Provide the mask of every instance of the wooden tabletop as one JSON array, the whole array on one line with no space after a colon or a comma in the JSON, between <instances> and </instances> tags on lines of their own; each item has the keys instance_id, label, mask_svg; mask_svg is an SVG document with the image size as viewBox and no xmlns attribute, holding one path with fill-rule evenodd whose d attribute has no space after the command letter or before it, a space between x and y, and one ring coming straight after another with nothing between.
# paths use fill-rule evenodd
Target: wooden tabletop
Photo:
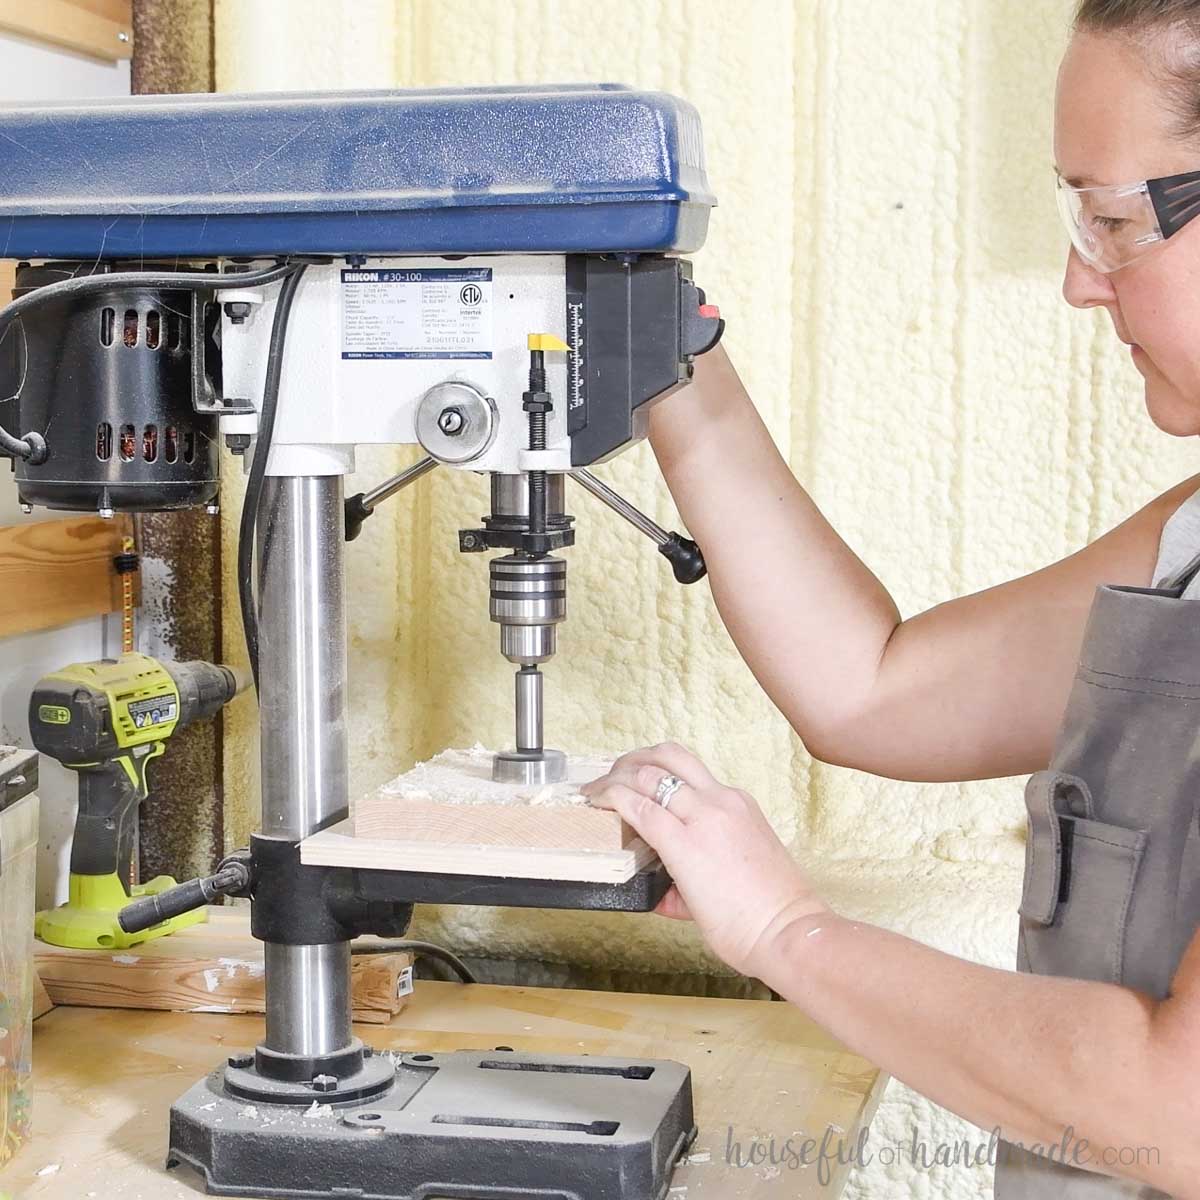
<instances>
[{"instance_id":1,"label":"wooden tabletop","mask_svg":"<svg viewBox=\"0 0 1200 1200\"><path fill-rule=\"evenodd\" d=\"M409 1007L388 1025L362 1026L358 1033L378 1048L434 1051L502 1045L533 1052L671 1058L691 1066L700 1136L672 1182L671 1200L836 1200L850 1170L836 1159L837 1140L850 1147L872 1117L886 1080L874 1066L847 1051L787 1003L420 982ZM261 1037L261 1017L58 1007L34 1024L34 1137L0 1175L0 1191L21 1200L189 1200L202 1193L198 1176L188 1170L164 1171L168 1108L178 1096L232 1051L250 1047ZM806 1167L785 1153L785 1142L802 1149L804 1137L828 1138L830 1178L823 1185L814 1150ZM731 1163L730 1144L746 1161L757 1143L752 1165ZM775 1163L767 1152L774 1139Z\"/></svg>"}]
</instances>

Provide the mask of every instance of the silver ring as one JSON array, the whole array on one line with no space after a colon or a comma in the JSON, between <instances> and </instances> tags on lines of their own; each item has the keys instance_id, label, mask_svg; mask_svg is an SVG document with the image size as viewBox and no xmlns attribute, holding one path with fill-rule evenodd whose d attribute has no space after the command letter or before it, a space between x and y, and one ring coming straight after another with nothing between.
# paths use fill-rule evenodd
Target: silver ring
<instances>
[{"instance_id":1,"label":"silver ring","mask_svg":"<svg viewBox=\"0 0 1200 1200\"><path fill-rule=\"evenodd\" d=\"M655 802L665 810L669 808L670 803L674 796L684 785L684 781L673 775L668 774L663 777L657 786L654 798Z\"/></svg>"}]
</instances>

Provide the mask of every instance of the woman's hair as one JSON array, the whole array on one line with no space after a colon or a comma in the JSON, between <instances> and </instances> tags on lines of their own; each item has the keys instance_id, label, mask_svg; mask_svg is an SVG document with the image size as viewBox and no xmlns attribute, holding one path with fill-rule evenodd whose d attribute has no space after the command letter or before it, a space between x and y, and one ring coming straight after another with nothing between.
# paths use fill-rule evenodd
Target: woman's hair
<instances>
[{"instance_id":1,"label":"woman's hair","mask_svg":"<svg viewBox=\"0 0 1200 1200\"><path fill-rule=\"evenodd\" d=\"M1176 131L1182 139L1200 141L1200 0L1080 0L1074 19L1074 27L1077 31L1128 35L1143 47L1167 89L1168 101L1177 116Z\"/></svg>"},{"instance_id":2,"label":"woman's hair","mask_svg":"<svg viewBox=\"0 0 1200 1200\"><path fill-rule=\"evenodd\" d=\"M1200 0L1081 0L1076 11L1075 27L1092 30L1142 32L1148 29L1185 23L1200 24Z\"/></svg>"}]
</instances>

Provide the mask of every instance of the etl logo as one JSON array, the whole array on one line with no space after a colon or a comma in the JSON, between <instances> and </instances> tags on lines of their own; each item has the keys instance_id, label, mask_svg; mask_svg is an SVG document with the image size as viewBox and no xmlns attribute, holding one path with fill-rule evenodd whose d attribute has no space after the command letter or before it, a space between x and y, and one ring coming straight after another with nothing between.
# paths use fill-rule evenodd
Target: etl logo
<instances>
[{"instance_id":1,"label":"etl logo","mask_svg":"<svg viewBox=\"0 0 1200 1200\"><path fill-rule=\"evenodd\" d=\"M481 288L476 284L470 283L463 286L460 290L460 301L466 307L476 307L480 305L483 296Z\"/></svg>"}]
</instances>

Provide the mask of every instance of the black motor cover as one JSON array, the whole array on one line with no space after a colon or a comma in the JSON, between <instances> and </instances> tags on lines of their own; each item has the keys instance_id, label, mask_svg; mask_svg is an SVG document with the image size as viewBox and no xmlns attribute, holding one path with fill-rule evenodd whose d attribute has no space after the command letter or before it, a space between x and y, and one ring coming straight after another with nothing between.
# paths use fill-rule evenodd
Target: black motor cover
<instances>
[{"instance_id":1,"label":"black motor cover","mask_svg":"<svg viewBox=\"0 0 1200 1200\"><path fill-rule=\"evenodd\" d=\"M17 319L0 343L0 396L18 396L17 403L0 406L0 419L14 436L37 431L47 440L48 457L38 465L19 459L14 467L21 502L63 510L159 511L207 504L218 494L218 418L196 412L193 405L193 355L206 336L206 316L217 313L215 303L194 302L193 293L152 288L114 288L108 291L47 302ZM60 279L138 269L173 270L171 265L108 262L21 264L16 276L16 297Z\"/></svg>"}]
</instances>

